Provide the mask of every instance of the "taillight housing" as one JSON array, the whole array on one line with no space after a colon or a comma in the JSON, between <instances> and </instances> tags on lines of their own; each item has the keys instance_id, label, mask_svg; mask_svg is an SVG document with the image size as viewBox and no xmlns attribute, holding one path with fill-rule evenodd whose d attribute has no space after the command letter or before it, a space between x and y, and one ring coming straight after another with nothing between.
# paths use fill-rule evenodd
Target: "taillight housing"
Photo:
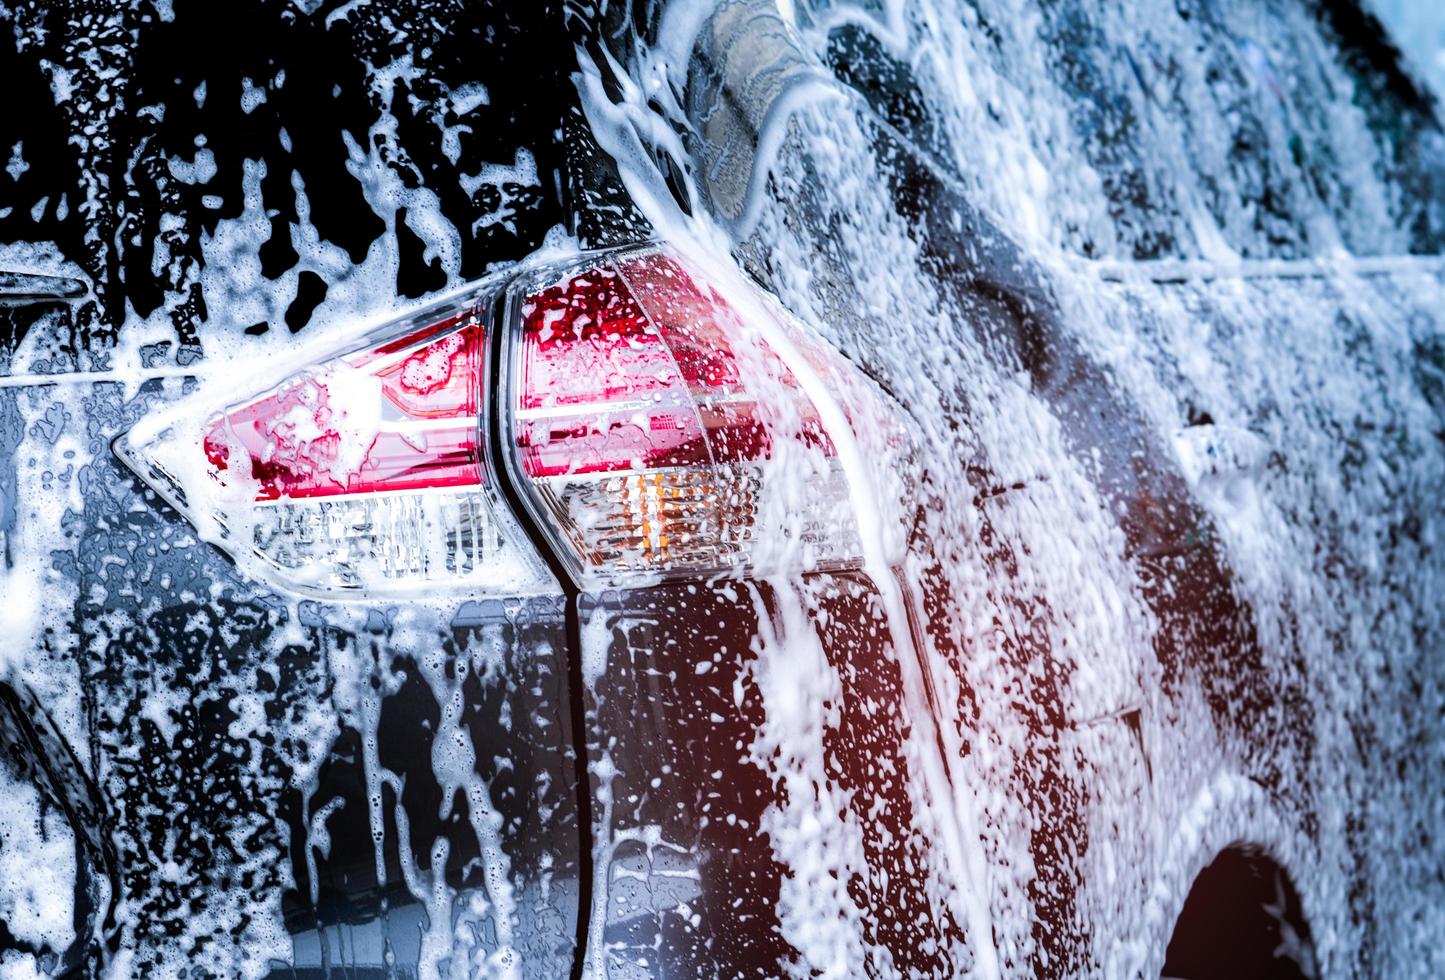
<instances>
[{"instance_id":1,"label":"taillight housing","mask_svg":"<svg viewBox=\"0 0 1445 980\"><path fill-rule=\"evenodd\" d=\"M500 421L512 474L534 518L579 583L596 586L739 573L760 575L856 566L866 559L858 508L882 509L865 517L890 561L901 555L903 484L908 443L896 407L847 360L815 338L757 289L733 276L726 290L676 253L644 248L539 271L516 281L509 290L502 359L507 371ZM816 400L821 388L845 421L830 428Z\"/></svg>"},{"instance_id":2,"label":"taillight housing","mask_svg":"<svg viewBox=\"0 0 1445 980\"><path fill-rule=\"evenodd\" d=\"M158 417L147 418L115 442L116 454L210 539L259 576L306 595L377 597L454 587L473 595L520 595L556 589L555 564L581 588L642 585L668 579L835 569L902 557L910 447L897 407L853 366L731 269L707 274L671 250L648 247L594 254L489 280L407 318L393 320L271 372L252 385L229 383L223 398L207 397L222 380L212 377L195 398Z\"/></svg>"},{"instance_id":3,"label":"taillight housing","mask_svg":"<svg viewBox=\"0 0 1445 980\"><path fill-rule=\"evenodd\" d=\"M116 441L116 453L209 539L268 578L302 593L383 595L454 586L481 593L526 594L554 586L554 579L498 493L487 440L491 289L482 286L409 317L385 323L319 356L280 382L248 396L218 404L189 402L168 415L144 421Z\"/></svg>"}]
</instances>

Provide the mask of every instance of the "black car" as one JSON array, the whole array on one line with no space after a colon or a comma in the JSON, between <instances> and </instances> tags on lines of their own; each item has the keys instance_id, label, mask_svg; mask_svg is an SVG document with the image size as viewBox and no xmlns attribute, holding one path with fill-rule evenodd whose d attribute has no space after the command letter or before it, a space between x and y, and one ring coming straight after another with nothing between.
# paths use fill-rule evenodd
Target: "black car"
<instances>
[{"instance_id":1,"label":"black car","mask_svg":"<svg viewBox=\"0 0 1445 980\"><path fill-rule=\"evenodd\" d=\"M1 6L0 363L0 976L407 977L1431 976L1445 971L1442 713L1445 695L1445 140L1436 106L1368 10L1352 0L1181 0L1159 7L1102 0L808 0L441 2L435 0L19 1Z\"/></svg>"}]
</instances>

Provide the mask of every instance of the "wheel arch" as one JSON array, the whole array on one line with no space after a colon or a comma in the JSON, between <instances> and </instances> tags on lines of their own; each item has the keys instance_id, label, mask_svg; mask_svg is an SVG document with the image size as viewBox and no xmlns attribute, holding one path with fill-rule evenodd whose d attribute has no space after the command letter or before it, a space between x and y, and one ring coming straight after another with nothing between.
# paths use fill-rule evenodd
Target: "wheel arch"
<instances>
[{"instance_id":1,"label":"wheel arch","mask_svg":"<svg viewBox=\"0 0 1445 980\"><path fill-rule=\"evenodd\" d=\"M1169 978L1279 978L1289 980L1318 977L1318 966L1309 925L1294 877L1269 846L1240 840L1223 848L1196 874L1170 935L1162 975Z\"/></svg>"}]
</instances>

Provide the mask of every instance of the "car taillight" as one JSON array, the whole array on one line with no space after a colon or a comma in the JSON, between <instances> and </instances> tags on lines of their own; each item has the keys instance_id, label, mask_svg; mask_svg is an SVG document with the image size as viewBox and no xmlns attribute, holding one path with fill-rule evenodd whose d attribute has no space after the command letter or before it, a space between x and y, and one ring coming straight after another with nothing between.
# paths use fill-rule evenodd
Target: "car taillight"
<instances>
[{"instance_id":1,"label":"car taillight","mask_svg":"<svg viewBox=\"0 0 1445 980\"><path fill-rule=\"evenodd\" d=\"M832 438L796 374L800 369L823 383L845 409L851 430L867 428L871 438L898 451L902 429L885 399L845 359L816 341L749 286L725 296L675 254L651 250L604 258L522 280L510 290L506 359L510 374L504 431L514 446L513 470L536 520L582 582L620 584L649 578L745 571L759 574L854 565L864 557L854 495ZM870 457L878 467L889 467L887 454Z\"/></svg>"},{"instance_id":2,"label":"car taillight","mask_svg":"<svg viewBox=\"0 0 1445 980\"><path fill-rule=\"evenodd\" d=\"M273 577L301 591L332 593L359 590L381 594L443 584L465 585L469 590L512 594L536 591L552 579L491 484L486 449L486 374L488 326L483 292L374 330L338 354L320 359L271 388L199 416L188 406L175 416L145 422L117 441L116 452L149 484L238 559L260 558Z\"/></svg>"},{"instance_id":3,"label":"car taillight","mask_svg":"<svg viewBox=\"0 0 1445 980\"><path fill-rule=\"evenodd\" d=\"M858 565L870 540L892 561L902 552L907 442L894 405L843 357L816 339L752 286L734 282L724 291L672 252L649 248L613 252L513 277L506 292L501 371L491 372L491 308L502 283L484 285L418 315L386 324L239 399L205 398L221 380L212 378L196 399L138 425L115 442L118 455L209 539L264 576L303 593L383 595L453 585L473 594L528 594L557 584L497 484L508 476L542 538L580 586L634 585L665 578L732 573L770 574ZM491 459L492 436L499 436L505 459ZM499 374L502 390L491 399L488 379ZM490 429L492 401L501 408L496 430Z\"/></svg>"}]
</instances>

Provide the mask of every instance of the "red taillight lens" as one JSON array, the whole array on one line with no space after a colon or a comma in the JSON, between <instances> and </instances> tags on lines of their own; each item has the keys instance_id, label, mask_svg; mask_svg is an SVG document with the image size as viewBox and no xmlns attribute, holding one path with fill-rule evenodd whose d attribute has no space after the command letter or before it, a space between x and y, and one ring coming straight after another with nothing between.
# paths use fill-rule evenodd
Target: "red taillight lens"
<instances>
[{"instance_id":1,"label":"red taillight lens","mask_svg":"<svg viewBox=\"0 0 1445 980\"><path fill-rule=\"evenodd\" d=\"M521 364L517 394L518 439L524 471L532 477L570 473L598 473L642 467L707 463L708 455L702 428L685 380L663 338L651 325L617 270L600 266L527 298L521 315Z\"/></svg>"},{"instance_id":2,"label":"red taillight lens","mask_svg":"<svg viewBox=\"0 0 1445 980\"><path fill-rule=\"evenodd\" d=\"M293 377L263 396L228 410L208 428L204 441L205 453L220 473L240 459L257 485L259 499L302 498L429 488L478 486L483 482L480 423L484 327L472 317L459 317L381 347L344 356Z\"/></svg>"},{"instance_id":3,"label":"red taillight lens","mask_svg":"<svg viewBox=\"0 0 1445 980\"><path fill-rule=\"evenodd\" d=\"M485 449L487 329L483 294L375 330L338 354L323 357L266 391L207 413L184 408L171 417L137 427L118 442L116 451L150 484L239 560L261 559L268 574L299 590L329 593L357 590L377 594L451 583L479 592L524 593L548 586L552 579L490 483Z\"/></svg>"},{"instance_id":4,"label":"red taillight lens","mask_svg":"<svg viewBox=\"0 0 1445 980\"><path fill-rule=\"evenodd\" d=\"M857 563L862 549L847 476L816 408L779 352L781 344L802 368L852 394L867 386L845 360L813 339L755 293L744 297L747 315L675 255L648 250L601 260L523 283L513 289L510 355L512 380L510 433L517 450L516 465L536 517L583 581L747 570L761 572ZM865 399L880 405L881 395L869 387Z\"/></svg>"}]
</instances>

